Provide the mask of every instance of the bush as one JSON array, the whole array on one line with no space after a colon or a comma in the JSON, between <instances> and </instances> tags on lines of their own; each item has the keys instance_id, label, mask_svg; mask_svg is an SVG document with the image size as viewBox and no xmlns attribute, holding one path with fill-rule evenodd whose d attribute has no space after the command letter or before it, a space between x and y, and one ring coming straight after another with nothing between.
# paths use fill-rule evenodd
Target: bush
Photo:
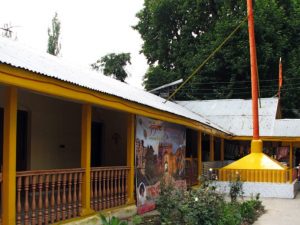
<instances>
[{"instance_id":1,"label":"bush","mask_svg":"<svg viewBox=\"0 0 300 225\"><path fill-rule=\"evenodd\" d=\"M233 185L234 192L232 202L226 202L224 196L218 193L214 187L206 184L195 190L193 189L189 191L176 190L172 184L161 183L161 191L156 203L157 209L160 213L161 224L184 225L239 225L243 222L249 223L253 223L259 215L263 208L261 201L259 200L259 196L258 194L254 200L253 196L250 200L245 201L241 203L237 201L237 198L241 192L240 183L241 183L238 179L238 185Z\"/></svg>"},{"instance_id":2,"label":"bush","mask_svg":"<svg viewBox=\"0 0 300 225\"><path fill-rule=\"evenodd\" d=\"M161 222L164 224L181 225L185 224L188 225L211 225L218 224L217 222L222 215L221 214L222 210L221 209L224 203L224 197L216 192L215 189L208 186L194 190L187 191L179 190L175 190L174 185L166 184L162 181L160 194L156 202L157 209L160 213Z\"/></svg>"},{"instance_id":3,"label":"bush","mask_svg":"<svg viewBox=\"0 0 300 225\"><path fill-rule=\"evenodd\" d=\"M251 224L256 220L260 213L260 212L264 211L264 207L263 207L262 203L259 198L259 194L257 194L255 200L252 196L251 199L243 202L240 207L241 214L244 221L249 223Z\"/></svg>"},{"instance_id":4,"label":"bush","mask_svg":"<svg viewBox=\"0 0 300 225\"><path fill-rule=\"evenodd\" d=\"M240 225L242 221L242 216L240 210L240 205L237 203L225 203L223 207L222 208L222 216L219 222L217 223L220 225Z\"/></svg>"},{"instance_id":5,"label":"bush","mask_svg":"<svg viewBox=\"0 0 300 225\"><path fill-rule=\"evenodd\" d=\"M243 183L239 174L237 173L233 178L231 177L229 184L230 189L229 194L230 194L231 202L236 202L238 197L242 197L244 193L243 190Z\"/></svg>"},{"instance_id":6,"label":"bush","mask_svg":"<svg viewBox=\"0 0 300 225\"><path fill-rule=\"evenodd\" d=\"M175 185L167 184L163 181L161 181L160 191L160 195L156 201L156 205L158 212L159 210L161 222L164 224L172 224L177 225L175 224L181 225L181 214L179 211L179 203L180 205L183 198L184 192L185 191L175 189L174 186Z\"/></svg>"}]
</instances>

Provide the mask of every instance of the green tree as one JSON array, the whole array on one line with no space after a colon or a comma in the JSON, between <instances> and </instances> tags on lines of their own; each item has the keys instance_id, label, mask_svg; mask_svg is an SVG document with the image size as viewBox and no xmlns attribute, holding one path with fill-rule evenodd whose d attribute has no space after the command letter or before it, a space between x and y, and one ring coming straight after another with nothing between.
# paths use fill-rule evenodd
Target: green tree
<instances>
[{"instance_id":1,"label":"green tree","mask_svg":"<svg viewBox=\"0 0 300 225\"><path fill-rule=\"evenodd\" d=\"M119 54L111 53L104 56L99 60L98 59L95 63L91 64L92 69L97 70L95 71L103 70L104 75L111 76L112 76L116 79L121 81L123 83L128 76L128 73L126 72L125 67L126 65L131 64L131 58L130 53L121 53Z\"/></svg>"},{"instance_id":2,"label":"green tree","mask_svg":"<svg viewBox=\"0 0 300 225\"><path fill-rule=\"evenodd\" d=\"M59 18L58 20L58 15L56 12L55 15L52 20L51 26L52 27L48 28L48 44L47 51L48 53L56 56L60 53L61 47L60 40L59 42L61 24Z\"/></svg>"},{"instance_id":3,"label":"green tree","mask_svg":"<svg viewBox=\"0 0 300 225\"><path fill-rule=\"evenodd\" d=\"M149 90L181 78L185 79L216 48L246 16L246 1L230 0L180 0L176 1L168 0L145 0L143 9L137 15L139 22L133 28L139 32L144 42L141 52L145 55L150 66L145 76L144 82L145 88ZM300 31L300 13L299 8L300 2L295 0L271 0L267 1L257 0L255 4L255 24L259 77L261 81L261 97L270 97L276 95L278 88L278 64L279 56L283 57L284 78L287 80L284 84L282 92L283 102L288 104L287 108L296 108L297 102L294 96L299 96L300 92L291 86L288 82L293 76L300 80L300 62L296 60L299 55ZM202 71L198 72L188 84L176 94L176 99L204 99L227 98L247 98L251 97L249 50L247 22L241 28L230 40L205 66Z\"/></svg>"}]
</instances>

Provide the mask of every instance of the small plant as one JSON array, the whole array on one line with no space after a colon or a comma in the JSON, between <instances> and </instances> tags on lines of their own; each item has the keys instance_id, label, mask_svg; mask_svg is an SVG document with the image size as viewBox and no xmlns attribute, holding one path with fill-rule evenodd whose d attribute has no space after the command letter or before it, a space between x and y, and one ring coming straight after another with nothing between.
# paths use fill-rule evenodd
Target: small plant
<instances>
[{"instance_id":1,"label":"small plant","mask_svg":"<svg viewBox=\"0 0 300 225\"><path fill-rule=\"evenodd\" d=\"M221 216L219 223L218 221L218 225L240 225L242 221L242 215L241 215L239 203L225 203L222 208L222 218Z\"/></svg>"},{"instance_id":2,"label":"small plant","mask_svg":"<svg viewBox=\"0 0 300 225\"><path fill-rule=\"evenodd\" d=\"M181 224L180 221L181 216L179 210L178 212L178 207L181 202L184 191L175 189L174 185L166 183L163 179L160 185L160 193L158 198L156 201L156 207L160 214L160 217L162 224Z\"/></svg>"},{"instance_id":3,"label":"small plant","mask_svg":"<svg viewBox=\"0 0 300 225\"><path fill-rule=\"evenodd\" d=\"M242 197L244 193L243 190L243 183L239 174L237 172L236 175L233 179L230 179L229 185L230 189L229 194L230 194L231 202L236 202L238 197Z\"/></svg>"},{"instance_id":4,"label":"small plant","mask_svg":"<svg viewBox=\"0 0 300 225\"><path fill-rule=\"evenodd\" d=\"M260 213L264 211L264 206L263 206L261 201L260 200L260 195L258 194L254 197L256 198L251 197L251 199L246 201L241 204L240 209L243 220L251 224L256 220Z\"/></svg>"},{"instance_id":5,"label":"small plant","mask_svg":"<svg viewBox=\"0 0 300 225\"><path fill-rule=\"evenodd\" d=\"M100 215L101 221L103 224L104 225L128 225L128 222L124 221L122 221L118 218L114 216L110 218L109 217L107 221L107 218L103 215L102 214Z\"/></svg>"},{"instance_id":6,"label":"small plant","mask_svg":"<svg viewBox=\"0 0 300 225\"><path fill-rule=\"evenodd\" d=\"M138 215L135 215L132 219L132 223L135 225L141 224L143 221L142 217Z\"/></svg>"}]
</instances>

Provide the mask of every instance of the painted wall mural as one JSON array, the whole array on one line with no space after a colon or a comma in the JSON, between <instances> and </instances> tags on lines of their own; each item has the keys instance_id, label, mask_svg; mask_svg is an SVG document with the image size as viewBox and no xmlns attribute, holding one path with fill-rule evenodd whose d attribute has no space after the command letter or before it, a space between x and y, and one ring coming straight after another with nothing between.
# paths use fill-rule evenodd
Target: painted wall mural
<instances>
[{"instance_id":1,"label":"painted wall mural","mask_svg":"<svg viewBox=\"0 0 300 225\"><path fill-rule=\"evenodd\" d=\"M136 166L136 189L138 213L142 213L153 210L155 207L155 200L158 196L159 193L160 183L163 179L169 182L173 182L178 188L186 188L186 181L184 180L186 137L186 130L184 126L169 123L144 117L138 116L136 118L135 162Z\"/></svg>"}]
</instances>

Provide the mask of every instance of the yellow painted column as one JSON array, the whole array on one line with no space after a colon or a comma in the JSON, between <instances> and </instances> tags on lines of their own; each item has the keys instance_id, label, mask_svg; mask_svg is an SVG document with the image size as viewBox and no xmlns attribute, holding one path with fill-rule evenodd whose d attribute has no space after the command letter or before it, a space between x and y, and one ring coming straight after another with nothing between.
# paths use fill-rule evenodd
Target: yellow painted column
<instances>
[{"instance_id":1,"label":"yellow painted column","mask_svg":"<svg viewBox=\"0 0 300 225\"><path fill-rule=\"evenodd\" d=\"M91 153L91 131L92 113L92 109L91 105L87 104L83 104L85 105L82 105L82 113L81 146L81 167L85 169L85 173L83 177L82 190L82 210L81 215L87 215L92 213L93 211L90 207L90 182Z\"/></svg>"},{"instance_id":2,"label":"yellow painted column","mask_svg":"<svg viewBox=\"0 0 300 225\"><path fill-rule=\"evenodd\" d=\"M127 192L128 196L127 204L133 204L135 203L134 196L134 188L135 184L134 180L135 170L134 160L135 156L135 118L134 114L130 114L128 115L127 126L127 166L130 167L129 173L128 176Z\"/></svg>"},{"instance_id":3,"label":"yellow painted column","mask_svg":"<svg viewBox=\"0 0 300 225\"><path fill-rule=\"evenodd\" d=\"M214 136L210 135L210 152L209 157L210 161L214 161Z\"/></svg>"},{"instance_id":4,"label":"yellow painted column","mask_svg":"<svg viewBox=\"0 0 300 225\"><path fill-rule=\"evenodd\" d=\"M202 132L200 131L198 131L197 136L197 149L198 165L198 177L199 179L201 175L202 177ZM200 184L200 179L199 182Z\"/></svg>"},{"instance_id":5,"label":"yellow painted column","mask_svg":"<svg viewBox=\"0 0 300 225\"><path fill-rule=\"evenodd\" d=\"M3 153L3 171L2 210L2 219L3 225L15 225L16 221L16 140L17 118L17 87L7 87L5 91L4 120Z\"/></svg>"},{"instance_id":6,"label":"yellow painted column","mask_svg":"<svg viewBox=\"0 0 300 225\"><path fill-rule=\"evenodd\" d=\"M223 161L224 161L224 140L225 139L221 138L221 149L220 160Z\"/></svg>"},{"instance_id":7,"label":"yellow painted column","mask_svg":"<svg viewBox=\"0 0 300 225\"><path fill-rule=\"evenodd\" d=\"M293 181L293 144L292 141L289 145L290 152L289 157L290 176L290 183L294 182Z\"/></svg>"}]
</instances>

